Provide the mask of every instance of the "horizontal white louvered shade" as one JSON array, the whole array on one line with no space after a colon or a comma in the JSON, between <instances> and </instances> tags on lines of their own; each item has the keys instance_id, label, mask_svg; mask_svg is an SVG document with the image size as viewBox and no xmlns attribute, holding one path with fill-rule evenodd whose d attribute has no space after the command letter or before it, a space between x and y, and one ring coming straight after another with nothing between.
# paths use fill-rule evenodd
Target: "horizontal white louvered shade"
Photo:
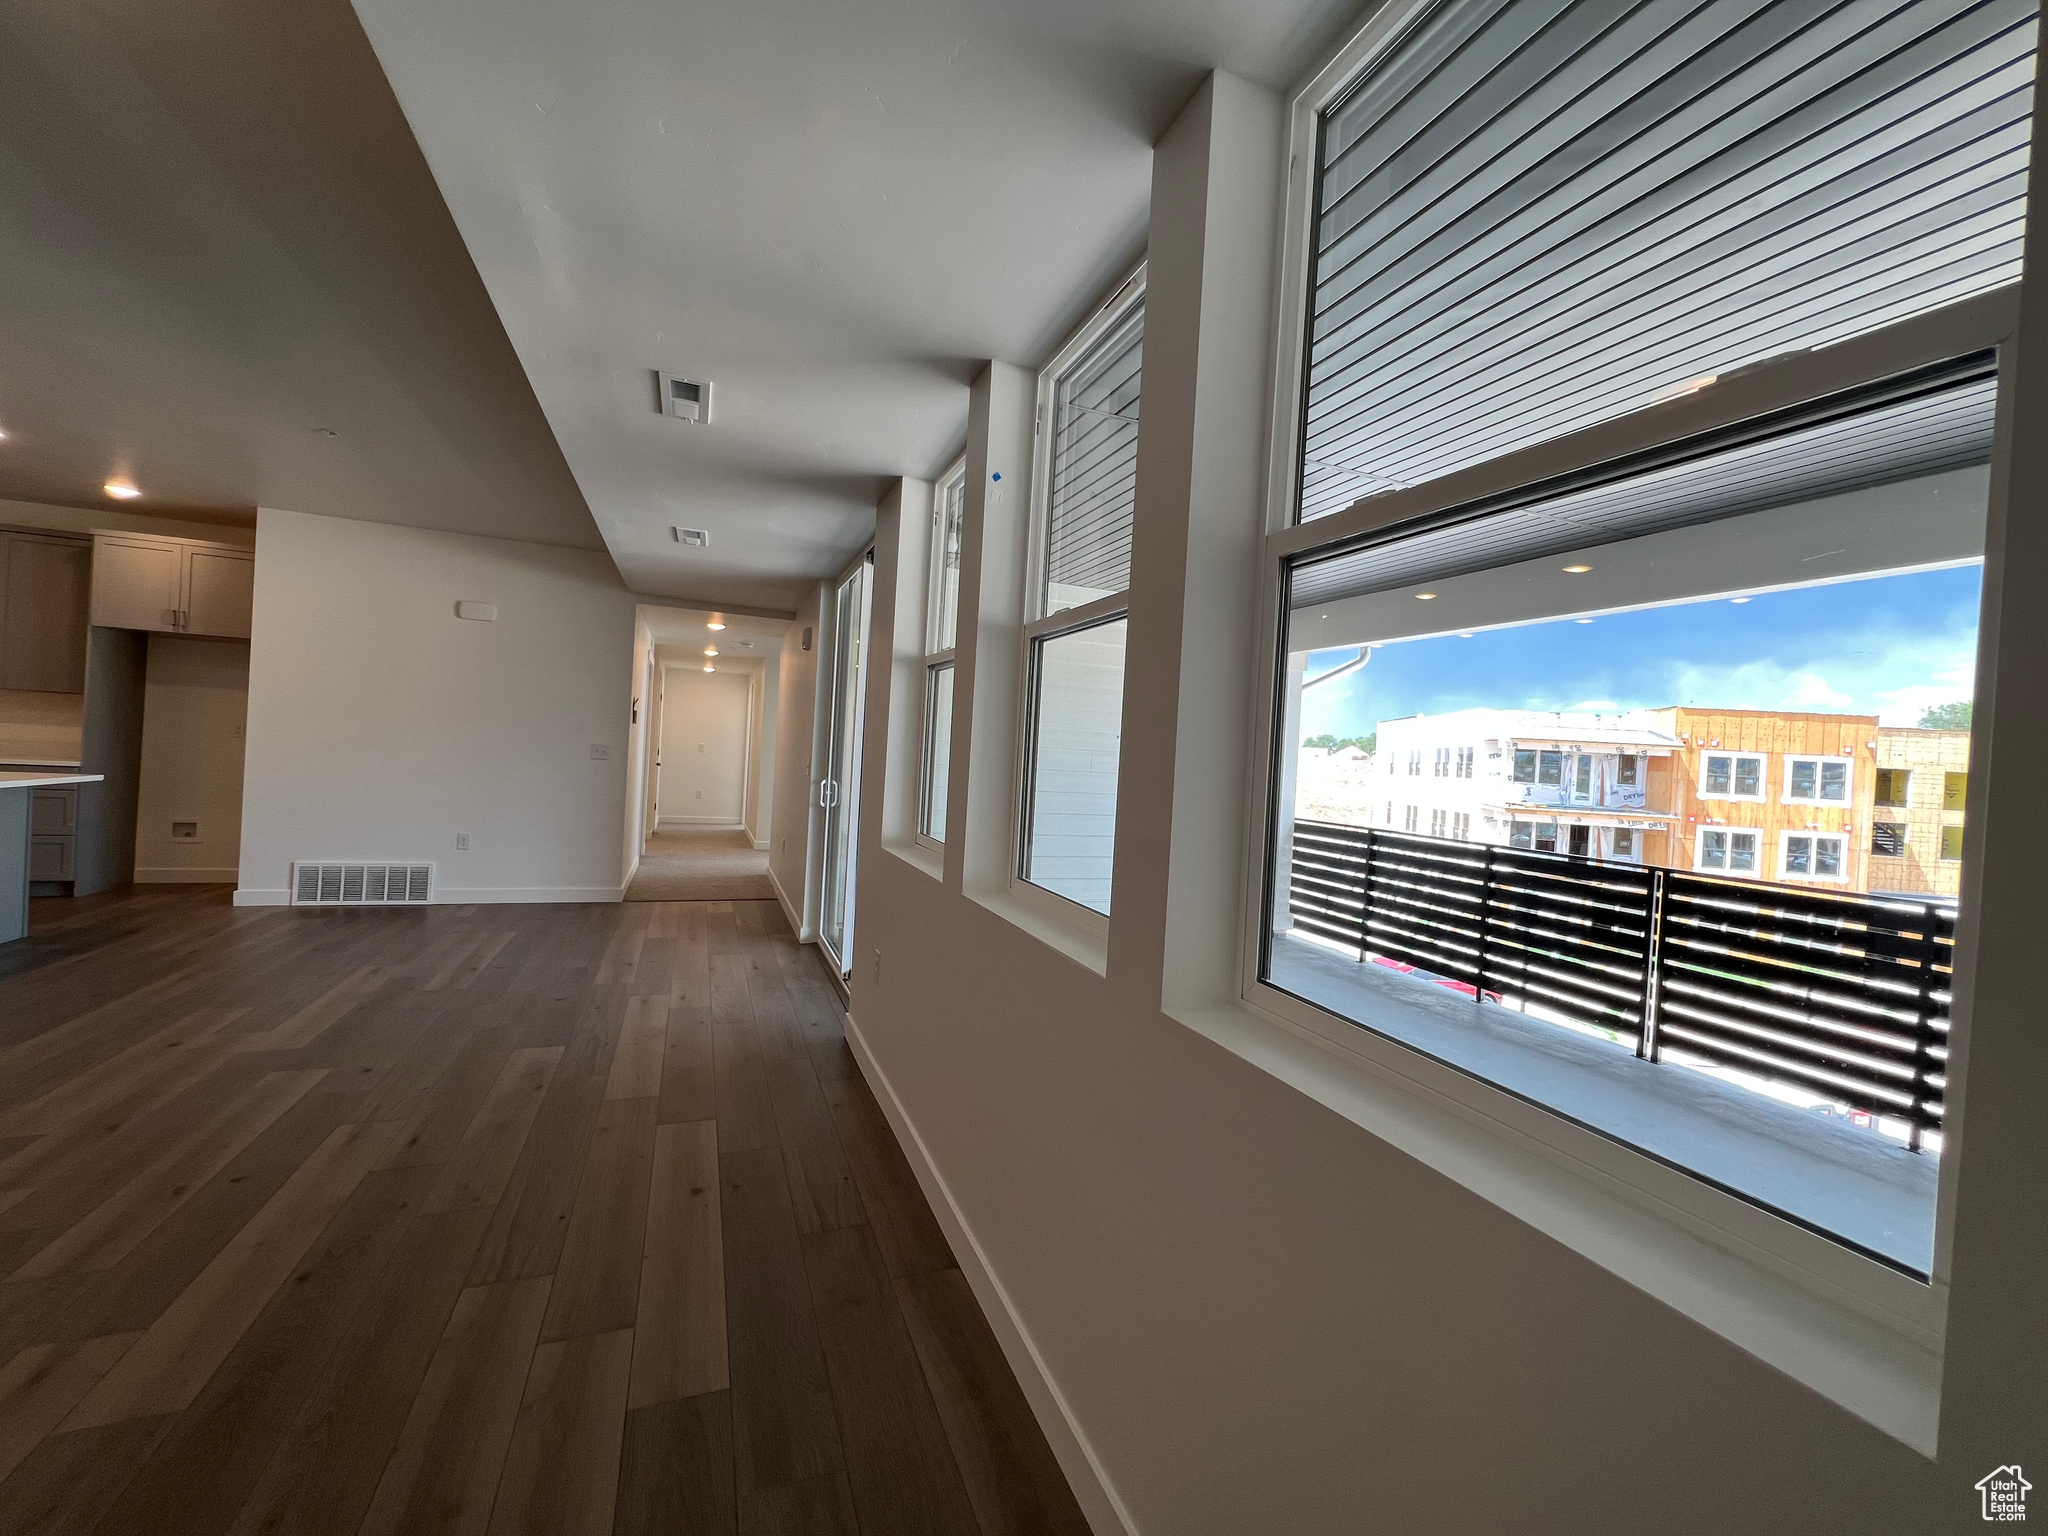
<instances>
[{"instance_id":1,"label":"horizontal white louvered shade","mask_svg":"<svg viewBox=\"0 0 2048 1536\"><path fill-rule=\"evenodd\" d=\"M2037 10L2031 0L1818 3L1814 0L1453 0L1431 9L1324 119L1320 149L1300 513L1305 521L1643 406L1688 382L1790 351L1828 344L2018 279Z\"/></svg>"},{"instance_id":2,"label":"horizontal white louvered shade","mask_svg":"<svg viewBox=\"0 0 2048 1536\"><path fill-rule=\"evenodd\" d=\"M1143 311L1140 303L1099 339L1058 378L1053 389L1044 611L1048 614L1081 605L1124 589L1129 583L1142 361Z\"/></svg>"}]
</instances>

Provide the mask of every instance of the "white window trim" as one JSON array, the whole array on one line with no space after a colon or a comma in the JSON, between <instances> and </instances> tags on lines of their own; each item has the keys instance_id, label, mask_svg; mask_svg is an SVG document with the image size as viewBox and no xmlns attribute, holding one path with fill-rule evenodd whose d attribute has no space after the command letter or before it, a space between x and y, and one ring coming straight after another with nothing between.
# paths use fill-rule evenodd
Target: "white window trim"
<instances>
[{"instance_id":1,"label":"white window trim","mask_svg":"<svg viewBox=\"0 0 2048 1536\"><path fill-rule=\"evenodd\" d=\"M914 844L943 856L945 839L928 834L925 830L932 768L933 668L956 662L959 619L957 605L963 593L956 588L955 645L936 649L944 546L944 519L948 489L957 481L965 491L966 462L964 454L934 483L931 516L928 525L926 563L926 599L922 633L925 650L920 671L920 713L917 799L911 829ZM950 783L950 762L948 766L948 813L955 787Z\"/></svg>"},{"instance_id":2,"label":"white window trim","mask_svg":"<svg viewBox=\"0 0 2048 1536\"><path fill-rule=\"evenodd\" d=\"M1764 830L1758 827L1720 826L1703 826L1696 829L1692 868L1696 872L1740 878L1765 879L1771 878L1763 867L1764 847ZM1704 840L1709 833L1746 834L1756 838L1755 866L1746 871L1705 865L1703 857Z\"/></svg>"},{"instance_id":3,"label":"white window trim","mask_svg":"<svg viewBox=\"0 0 2048 1536\"><path fill-rule=\"evenodd\" d=\"M1073 332L1038 373L1033 432L1031 489L1025 554L1020 684L1015 739L1018 744L1012 799L1012 841L1007 892L1021 904L1098 944L1107 944L1110 917L1027 880L1023 872L1030 820L1028 801L1031 785L1035 691L1034 672L1040 641L1105 623L1127 614L1129 587L1081 606L1046 615L1046 567L1051 493L1051 434L1046 430L1058 378L1105 335L1121 323L1146 293L1146 266L1142 258L1109 295Z\"/></svg>"},{"instance_id":4,"label":"white window trim","mask_svg":"<svg viewBox=\"0 0 2048 1536\"><path fill-rule=\"evenodd\" d=\"M1850 835L1844 831L1817 829L1787 828L1779 832L1776 873L1769 877L1782 881L1809 881L1830 884L1844 884L1849 881L1851 856L1854 850ZM1788 871L1786 865L1789 840L1795 837L1804 837L1816 839L1829 838L1841 844L1841 874L1832 876L1815 873L1796 874Z\"/></svg>"},{"instance_id":5,"label":"white window trim","mask_svg":"<svg viewBox=\"0 0 2048 1536\"><path fill-rule=\"evenodd\" d=\"M1772 753L1767 752L1709 749L1701 752L1697 797L1703 801L1723 801L1760 804L1767 801L1770 776L1769 764ZM1731 787L1737 780L1735 760L1745 758L1755 759L1759 764L1757 779L1759 789L1754 795L1741 794L1732 788L1726 792L1711 792L1707 789L1708 761L1712 757L1727 757L1731 759L1730 776Z\"/></svg>"},{"instance_id":6,"label":"white window trim","mask_svg":"<svg viewBox=\"0 0 2048 1536\"><path fill-rule=\"evenodd\" d=\"M1264 727L1248 733L1238 996L1235 1008L1176 1011L1176 1017L1920 1451L1934 1455L1953 1219L1949 1178L1938 1208L1931 1282L1915 1279L1500 1089L1259 982L1274 758ZM1293 523L1302 449L1299 433L1318 115L1431 1L1385 5L1307 77L1288 100L1288 165L1279 258L1265 508L1251 720L1277 719L1284 561L1291 555L1822 398L1855 383L2000 348L2000 397L2011 388L2010 343L2018 326L2018 283L1827 346L1767 360L1686 395L1458 470L1437 480L1384 493L1307 524ZM2009 451L2002 425L1995 463Z\"/></svg>"},{"instance_id":7,"label":"white window trim","mask_svg":"<svg viewBox=\"0 0 2048 1536\"><path fill-rule=\"evenodd\" d=\"M1785 758L1781 792L1782 803L1852 809L1855 803L1855 759L1851 756L1831 754L1787 753ZM1823 799L1817 794L1820 779L1819 764L1840 763L1847 766L1847 792L1844 799L1838 801ZM1795 795L1792 788L1794 764L1798 762L1812 762L1816 764L1816 794L1810 797Z\"/></svg>"}]
</instances>

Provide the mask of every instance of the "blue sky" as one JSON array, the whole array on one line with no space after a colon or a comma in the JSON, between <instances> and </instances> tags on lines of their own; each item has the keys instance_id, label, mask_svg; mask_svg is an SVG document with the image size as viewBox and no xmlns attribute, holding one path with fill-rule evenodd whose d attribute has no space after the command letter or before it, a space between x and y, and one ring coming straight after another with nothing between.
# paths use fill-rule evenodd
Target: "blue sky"
<instances>
[{"instance_id":1,"label":"blue sky","mask_svg":"<svg viewBox=\"0 0 2048 1536\"><path fill-rule=\"evenodd\" d=\"M1743 604L1721 599L1600 617L1590 624L1566 620L1374 647L1368 666L1304 694L1301 734L1364 735L1382 719L1476 707L1611 711L1675 705L1877 714L1886 725L1915 725L1926 705L1972 698L1982 568L1975 565L1758 594ZM1348 648L1311 654L1310 677L1354 655Z\"/></svg>"}]
</instances>

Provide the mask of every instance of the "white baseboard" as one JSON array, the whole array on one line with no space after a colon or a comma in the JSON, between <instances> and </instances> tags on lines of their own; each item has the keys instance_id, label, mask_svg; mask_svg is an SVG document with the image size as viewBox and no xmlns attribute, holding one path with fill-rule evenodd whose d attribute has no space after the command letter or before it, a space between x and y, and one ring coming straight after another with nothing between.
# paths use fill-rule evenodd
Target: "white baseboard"
<instances>
[{"instance_id":1,"label":"white baseboard","mask_svg":"<svg viewBox=\"0 0 2048 1536\"><path fill-rule=\"evenodd\" d=\"M809 942L810 936L806 933L801 910L791 901L771 865L767 875L792 930L802 942Z\"/></svg>"},{"instance_id":2,"label":"white baseboard","mask_svg":"<svg viewBox=\"0 0 2048 1536\"><path fill-rule=\"evenodd\" d=\"M579 903L618 903L621 898L621 889L616 886L523 888L512 887L466 888L441 886L435 890L434 905ZM234 892L234 906L278 906L290 904L290 891L286 889L258 889L243 887ZM404 907L379 905L362 910L396 911ZM336 910L331 904L321 910Z\"/></svg>"},{"instance_id":3,"label":"white baseboard","mask_svg":"<svg viewBox=\"0 0 2048 1536\"><path fill-rule=\"evenodd\" d=\"M233 883L238 879L239 869L233 866L220 868L163 867L138 867L134 871L134 882L138 884L153 883Z\"/></svg>"},{"instance_id":4,"label":"white baseboard","mask_svg":"<svg viewBox=\"0 0 2048 1536\"><path fill-rule=\"evenodd\" d=\"M694 816L662 815L657 818L656 826L657 830L664 825L715 826L740 831L745 831L744 825L729 818L713 816Z\"/></svg>"},{"instance_id":5,"label":"white baseboard","mask_svg":"<svg viewBox=\"0 0 2048 1536\"><path fill-rule=\"evenodd\" d=\"M591 887L502 887L464 888L441 886L435 890L435 904L534 904L557 903L617 903L620 898L620 887L607 885Z\"/></svg>"},{"instance_id":6,"label":"white baseboard","mask_svg":"<svg viewBox=\"0 0 2048 1536\"><path fill-rule=\"evenodd\" d=\"M876 1063L850 1012L845 1027L847 1041L951 1246L952 1250L1096 1536L1140 1536L1138 1527L1112 1485L1023 1322L936 1167L887 1076Z\"/></svg>"},{"instance_id":7,"label":"white baseboard","mask_svg":"<svg viewBox=\"0 0 2048 1536\"><path fill-rule=\"evenodd\" d=\"M769 851L771 846L770 840L766 839L756 839L753 844L754 851Z\"/></svg>"}]
</instances>

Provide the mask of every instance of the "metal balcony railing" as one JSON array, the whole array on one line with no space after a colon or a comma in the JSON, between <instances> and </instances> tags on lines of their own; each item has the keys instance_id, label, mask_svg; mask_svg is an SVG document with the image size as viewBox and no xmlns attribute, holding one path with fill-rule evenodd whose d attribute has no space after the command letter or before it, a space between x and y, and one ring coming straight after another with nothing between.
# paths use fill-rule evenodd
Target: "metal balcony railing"
<instances>
[{"instance_id":1,"label":"metal balcony railing","mask_svg":"<svg viewBox=\"0 0 2048 1536\"><path fill-rule=\"evenodd\" d=\"M1648 1062L1663 1060L1666 1050L1806 1090L1909 1123L1912 1146L1943 1125L1955 911L1943 903L1826 892L1331 823L1294 823L1290 900L1294 926L1376 957L1411 965L1475 989L1476 998L1611 1031Z\"/></svg>"}]
</instances>

